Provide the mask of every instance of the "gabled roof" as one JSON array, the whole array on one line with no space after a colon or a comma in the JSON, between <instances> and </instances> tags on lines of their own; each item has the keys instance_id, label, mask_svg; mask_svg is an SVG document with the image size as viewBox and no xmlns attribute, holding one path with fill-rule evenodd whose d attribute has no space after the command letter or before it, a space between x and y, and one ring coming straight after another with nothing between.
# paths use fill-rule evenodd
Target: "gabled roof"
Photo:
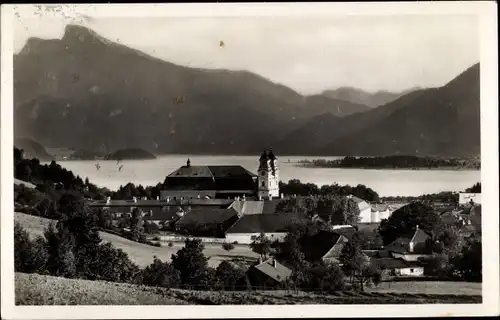
<instances>
[{"instance_id":1,"label":"gabled roof","mask_svg":"<svg viewBox=\"0 0 500 320\"><path fill-rule=\"evenodd\" d=\"M411 253L409 252L410 246L410 242L414 242L414 248L412 254L421 254L425 253L426 246L426 242L430 237L426 232L419 228L417 228L413 235L406 237L401 237L397 239L385 247L385 250L392 252L404 254Z\"/></svg>"},{"instance_id":2,"label":"gabled roof","mask_svg":"<svg viewBox=\"0 0 500 320\"><path fill-rule=\"evenodd\" d=\"M238 165L221 165L199 166L193 166L183 166L171 173L166 177L173 177L206 178L213 178L217 179L219 178L238 177L247 176L256 177L255 174Z\"/></svg>"},{"instance_id":3,"label":"gabled roof","mask_svg":"<svg viewBox=\"0 0 500 320\"><path fill-rule=\"evenodd\" d=\"M293 224L301 221L305 222L307 219L304 214L298 213L275 213L271 214L262 214L244 215L232 226L227 230L226 234L237 233L246 233L287 232L287 228Z\"/></svg>"},{"instance_id":4,"label":"gabled roof","mask_svg":"<svg viewBox=\"0 0 500 320\"><path fill-rule=\"evenodd\" d=\"M226 221L232 217L238 215L237 211L231 208L228 209L211 207L195 207L188 212L178 221L177 221L176 225L204 224L218 223L222 223Z\"/></svg>"},{"instance_id":5,"label":"gabled roof","mask_svg":"<svg viewBox=\"0 0 500 320\"><path fill-rule=\"evenodd\" d=\"M277 261L272 258L270 258L261 263L254 266L254 268L265 274L269 277L273 279L278 282L281 282L287 279L292 273L292 271ZM272 264L275 263L275 267L274 264Z\"/></svg>"},{"instance_id":6,"label":"gabled roof","mask_svg":"<svg viewBox=\"0 0 500 320\"><path fill-rule=\"evenodd\" d=\"M372 264L376 265L382 269L399 269L403 268L422 267L422 264L417 261L406 261L402 259L388 258L374 258L376 259L371 259Z\"/></svg>"},{"instance_id":7,"label":"gabled roof","mask_svg":"<svg viewBox=\"0 0 500 320\"><path fill-rule=\"evenodd\" d=\"M421 244L426 242L430 237L426 232L421 229L417 227L417 228L411 240L413 242L416 244Z\"/></svg>"},{"instance_id":8,"label":"gabled roof","mask_svg":"<svg viewBox=\"0 0 500 320\"><path fill-rule=\"evenodd\" d=\"M282 200L278 199L272 199L270 200L267 199L263 200L244 200L234 201L230 206L242 214L253 214L272 213L276 213L276 205Z\"/></svg>"},{"instance_id":9,"label":"gabled roof","mask_svg":"<svg viewBox=\"0 0 500 320\"><path fill-rule=\"evenodd\" d=\"M400 237L385 247L385 249L391 252L399 253L403 254L408 252L409 250L409 244L411 240L410 238L404 237Z\"/></svg>"},{"instance_id":10,"label":"gabled roof","mask_svg":"<svg viewBox=\"0 0 500 320\"><path fill-rule=\"evenodd\" d=\"M324 258L339 258L344 243L347 242L347 238L337 232L321 230L317 233L313 235L304 237L299 240L300 245L303 247L305 254L307 260L312 262L320 260Z\"/></svg>"}]
</instances>

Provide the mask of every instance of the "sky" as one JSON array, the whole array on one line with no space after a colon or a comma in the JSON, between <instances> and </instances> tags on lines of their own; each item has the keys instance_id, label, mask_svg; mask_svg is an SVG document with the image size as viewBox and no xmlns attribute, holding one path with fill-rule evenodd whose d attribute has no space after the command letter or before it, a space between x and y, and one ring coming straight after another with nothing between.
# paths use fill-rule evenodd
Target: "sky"
<instances>
[{"instance_id":1,"label":"sky","mask_svg":"<svg viewBox=\"0 0 500 320\"><path fill-rule=\"evenodd\" d=\"M172 17L82 19L76 24L84 25L106 38L134 48L156 57L179 65L201 68L219 68L250 71L287 86L302 94L315 94L327 89L349 86L373 92L378 90L399 91L415 87L435 87L442 86L479 60L479 24L476 16L456 15L394 15L390 16L354 16L306 18L294 17ZM14 51L19 52L29 37L53 39L62 37L67 20L61 18L31 17L15 19L14 36Z\"/></svg>"}]
</instances>

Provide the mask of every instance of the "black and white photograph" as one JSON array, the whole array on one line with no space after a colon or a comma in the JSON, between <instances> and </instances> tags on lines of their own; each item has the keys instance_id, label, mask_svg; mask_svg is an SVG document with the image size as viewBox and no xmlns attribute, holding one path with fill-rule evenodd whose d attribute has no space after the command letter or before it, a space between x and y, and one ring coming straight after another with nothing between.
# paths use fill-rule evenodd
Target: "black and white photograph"
<instances>
[{"instance_id":1,"label":"black and white photograph","mask_svg":"<svg viewBox=\"0 0 500 320\"><path fill-rule=\"evenodd\" d=\"M279 316L308 316L313 305L318 317L386 314L405 315L404 304L430 315L499 315L498 99L496 2L450 2L366 3L212 4L2 5L1 168L2 306L6 319L56 317L55 310L39 311L25 306L103 307L60 311L58 318L119 318L264 316L264 304ZM244 313L241 305L259 307L262 315ZM132 313L127 306L144 306ZM222 306L211 311L205 306Z\"/></svg>"}]
</instances>

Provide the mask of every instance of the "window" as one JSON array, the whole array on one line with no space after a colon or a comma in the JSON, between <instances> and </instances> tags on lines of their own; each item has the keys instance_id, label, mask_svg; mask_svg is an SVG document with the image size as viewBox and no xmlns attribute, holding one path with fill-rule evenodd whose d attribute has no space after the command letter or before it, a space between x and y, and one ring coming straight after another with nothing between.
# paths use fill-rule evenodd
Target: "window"
<instances>
[{"instance_id":1,"label":"window","mask_svg":"<svg viewBox=\"0 0 500 320\"><path fill-rule=\"evenodd\" d=\"M262 181L261 186L264 187L265 187L265 183L266 182Z\"/></svg>"},{"instance_id":2,"label":"window","mask_svg":"<svg viewBox=\"0 0 500 320\"><path fill-rule=\"evenodd\" d=\"M412 269L411 267L410 272L413 273L414 271L413 267Z\"/></svg>"},{"instance_id":3,"label":"window","mask_svg":"<svg viewBox=\"0 0 500 320\"><path fill-rule=\"evenodd\" d=\"M261 175L265 175L265 171L261 171Z\"/></svg>"}]
</instances>

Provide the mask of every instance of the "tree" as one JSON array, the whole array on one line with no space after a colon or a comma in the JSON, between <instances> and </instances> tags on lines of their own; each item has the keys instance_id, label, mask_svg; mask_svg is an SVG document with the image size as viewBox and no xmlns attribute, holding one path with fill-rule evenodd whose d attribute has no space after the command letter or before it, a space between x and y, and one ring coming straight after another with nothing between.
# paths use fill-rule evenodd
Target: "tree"
<instances>
[{"instance_id":1,"label":"tree","mask_svg":"<svg viewBox=\"0 0 500 320\"><path fill-rule=\"evenodd\" d=\"M477 183L473 185L473 186L466 189L465 192L472 193L481 193L481 182L477 182Z\"/></svg>"},{"instance_id":2,"label":"tree","mask_svg":"<svg viewBox=\"0 0 500 320\"><path fill-rule=\"evenodd\" d=\"M168 287L177 287L181 282L181 273L177 270L174 267L171 263L163 262L155 256L152 264L148 266L141 272L142 278L142 284L151 286Z\"/></svg>"},{"instance_id":3,"label":"tree","mask_svg":"<svg viewBox=\"0 0 500 320\"><path fill-rule=\"evenodd\" d=\"M235 245L231 243L223 243L222 246L223 249L227 251L230 251L234 249L235 247Z\"/></svg>"},{"instance_id":4,"label":"tree","mask_svg":"<svg viewBox=\"0 0 500 320\"><path fill-rule=\"evenodd\" d=\"M249 245L253 252L259 254L260 258L263 259L267 259L268 256L271 251L271 240L263 233L262 233L258 236L252 235L251 238L252 241Z\"/></svg>"},{"instance_id":5,"label":"tree","mask_svg":"<svg viewBox=\"0 0 500 320\"><path fill-rule=\"evenodd\" d=\"M14 264L16 272L34 273L38 273L42 274L45 273L48 256L48 253L46 249L46 241L41 237L37 237L32 241L29 236L28 232L17 222L14 227Z\"/></svg>"},{"instance_id":6,"label":"tree","mask_svg":"<svg viewBox=\"0 0 500 320\"><path fill-rule=\"evenodd\" d=\"M308 290L315 291L319 290L328 292L332 292L344 289L344 275L338 264L325 264L322 262L318 262L311 265L305 264L298 268L294 269L290 278L292 285L296 288L308 291Z\"/></svg>"},{"instance_id":7,"label":"tree","mask_svg":"<svg viewBox=\"0 0 500 320\"><path fill-rule=\"evenodd\" d=\"M143 233L143 224L142 215L141 211L137 208L134 208L132 211L130 221L130 227L132 235L133 240L136 241L140 239L144 238Z\"/></svg>"},{"instance_id":8,"label":"tree","mask_svg":"<svg viewBox=\"0 0 500 320\"><path fill-rule=\"evenodd\" d=\"M429 234L433 237L437 237L444 230L444 225L440 217L433 209L433 208L421 202L411 202L411 203L393 212L393 214L387 219L382 220L379 226L378 231L382 238L385 246L398 238L407 236L415 231L417 225L421 229Z\"/></svg>"},{"instance_id":9,"label":"tree","mask_svg":"<svg viewBox=\"0 0 500 320\"><path fill-rule=\"evenodd\" d=\"M204 245L202 244L200 239L188 239L185 240L185 246L176 253L172 255L172 264L176 270L180 271L181 283L187 285L194 285L196 286L203 282L203 277L208 266L208 260L203 253Z\"/></svg>"},{"instance_id":10,"label":"tree","mask_svg":"<svg viewBox=\"0 0 500 320\"><path fill-rule=\"evenodd\" d=\"M241 279L245 276L245 271L239 268L234 267L229 261L223 261L217 266L215 275L222 290L235 290L237 286L241 283Z\"/></svg>"},{"instance_id":11,"label":"tree","mask_svg":"<svg viewBox=\"0 0 500 320\"><path fill-rule=\"evenodd\" d=\"M463 248L460 256L455 257L452 261L453 266L455 270L455 274L459 276L463 280L467 281L482 282L482 242L478 239L471 239Z\"/></svg>"},{"instance_id":12,"label":"tree","mask_svg":"<svg viewBox=\"0 0 500 320\"><path fill-rule=\"evenodd\" d=\"M347 275L349 275L351 283L364 292L364 284L369 280L376 284L380 282L381 272L375 266L371 264L368 258L363 254L361 246L361 241L359 233L355 233L344 246L341 252L340 259L343 269Z\"/></svg>"}]
</instances>

